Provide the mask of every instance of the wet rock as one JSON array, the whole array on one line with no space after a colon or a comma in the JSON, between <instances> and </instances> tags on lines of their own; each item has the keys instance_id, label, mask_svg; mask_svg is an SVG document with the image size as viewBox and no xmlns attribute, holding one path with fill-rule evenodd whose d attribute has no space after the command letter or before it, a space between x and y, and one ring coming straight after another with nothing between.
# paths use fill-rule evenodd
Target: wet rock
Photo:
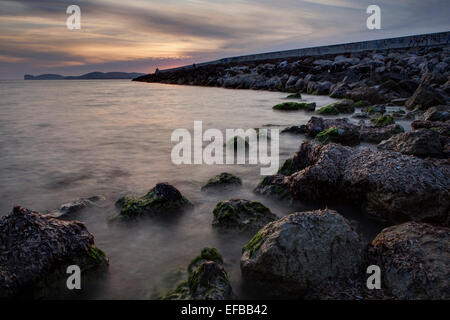
<instances>
[{"instance_id":1,"label":"wet rock","mask_svg":"<svg viewBox=\"0 0 450 320\"><path fill-rule=\"evenodd\" d=\"M120 218L136 218L142 216L149 216L173 214L181 212L191 207L192 205L176 188L166 183L159 183L145 195L141 197L131 196L125 196L119 199L115 204L121 209L120 214Z\"/></svg>"},{"instance_id":2,"label":"wet rock","mask_svg":"<svg viewBox=\"0 0 450 320\"><path fill-rule=\"evenodd\" d=\"M364 100L360 100L354 103L354 105L355 108L361 108L368 107L370 104L370 102Z\"/></svg>"},{"instance_id":3,"label":"wet rock","mask_svg":"<svg viewBox=\"0 0 450 320\"><path fill-rule=\"evenodd\" d=\"M20 207L15 207L11 214L0 219L0 298L10 298L20 294L35 294L39 296L53 282L60 281L67 278L66 270L69 265L78 265L83 271L105 268L108 264L108 260L103 252L95 246L93 235L88 231L83 223L75 221L64 221Z\"/></svg>"},{"instance_id":4,"label":"wet rock","mask_svg":"<svg viewBox=\"0 0 450 320\"><path fill-rule=\"evenodd\" d=\"M335 103L334 106L335 107L339 110L340 113L353 113L355 110L354 101L349 99L344 99L340 101Z\"/></svg>"},{"instance_id":5,"label":"wet rock","mask_svg":"<svg viewBox=\"0 0 450 320\"><path fill-rule=\"evenodd\" d=\"M316 113L323 115L337 115L340 113L338 109L336 108L334 104L330 104L330 105L325 106L316 111L318 112Z\"/></svg>"},{"instance_id":6,"label":"wet rock","mask_svg":"<svg viewBox=\"0 0 450 320\"><path fill-rule=\"evenodd\" d=\"M224 172L210 179L201 189L203 191L214 190L232 187L235 186L242 185L242 180L238 177L232 174Z\"/></svg>"},{"instance_id":7,"label":"wet rock","mask_svg":"<svg viewBox=\"0 0 450 320\"><path fill-rule=\"evenodd\" d=\"M450 120L450 106L435 106L437 107L432 107L430 108L422 115L421 120L428 121L440 121L444 122Z\"/></svg>"},{"instance_id":8,"label":"wet rock","mask_svg":"<svg viewBox=\"0 0 450 320\"><path fill-rule=\"evenodd\" d=\"M384 103L386 99L384 95L379 92L380 91L375 88L371 87L360 87L349 91L346 93L346 97L354 101L365 100L375 104L380 103Z\"/></svg>"},{"instance_id":9,"label":"wet rock","mask_svg":"<svg viewBox=\"0 0 450 320\"><path fill-rule=\"evenodd\" d=\"M301 93L296 93L294 94L289 95L285 98L290 99L302 99L302 97Z\"/></svg>"},{"instance_id":10,"label":"wet rock","mask_svg":"<svg viewBox=\"0 0 450 320\"><path fill-rule=\"evenodd\" d=\"M383 127L371 126L361 125L358 130L359 130L361 141L372 143L379 143L384 140L386 140L395 135L404 132L404 128L397 124L390 124L392 125L382 126Z\"/></svg>"},{"instance_id":11,"label":"wet rock","mask_svg":"<svg viewBox=\"0 0 450 320\"><path fill-rule=\"evenodd\" d=\"M254 237L243 249L241 260L241 270L244 278L258 283L276 297L300 297L312 288L328 278L333 278L353 271L358 268L361 261L363 247L359 237L346 220L336 212L331 210L321 210L308 212L295 213L269 224L259 231Z\"/></svg>"},{"instance_id":12,"label":"wet rock","mask_svg":"<svg viewBox=\"0 0 450 320\"><path fill-rule=\"evenodd\" d=\"M282 181L284 185L289 185L293 198L306 202L346 202L357 204L368 214L382 221L396 223L413 220L418 221L433 221L439 223L447 220L450 206L450 181L444 171L435 165L416 157L403 155L397 152L379 151L374 151L367 149L358 150L336 144L320 145L304 142L292 160L300 170Z\"/></svg>"},{"instance_id":13,"label":"wet rock","mask_svg":"<svg viewBox=\"0 0 450 320\"><path fill-rule=\"evenodd\" d=\"M289 186L285 176L281 174L276 174L278 175L264 177L261 183L260 182L254 191L256 193L269 196L281 200L291 200L291 194L289 190Z\"/></svg>"},{"instance_id":14,"label":"wet rock","mask_svg":"<svg viewBox=\"0 0 450 320\"><path fill-rule=\"evenodd\" d=\"M332 127L319 133L316 137L317 140L323 144L326 144L332 142L339 143L345 145L350 145L348 146L356 145L360 143L360 135L358 131L350 127L345 127L341 128L337 127Z\"/></svg>"},{"instance_id":15,"label":"wet rock","mask_svg":"<svg viewBox=\"0 0 450 320\"><path fill-rule=\"evenodd\" d=\"M417 130L418 129L425 128L433 130L437 132L441 135L443 136L450 137L450 120L444 121L446 122L438 121L432 121L416 120L411 123L412 128Z\"/></svg>"},{"instance_id":16,"label":"wet rock","mask_svg":"<svg viewBox=\"0 0 450 320\"><path fill-rule=\"evenodd\" d=\"M317 117L311 117L311 118L306 125L306 134L311 137L316 137L319 133L327 130L331 128L338 128L345 129L349 134L348 136L353 138L350 140L356 142L356 132L358 132L360 141L375 143L379 143L384 140L386 140L395 135L404 132L404 128L399 125L390 125L381 127L362 125L357 125L350 122L347 118L329 119L325 119Z\"/></svg>"},{"instance_id":17,"label":"wet rock","mask_svg":"<svg viewBox=\"0 0 450 320\"><path fill-rule=\"evenodd\" d=\"M411 110L415 108L418 108L422 110L426 110L426 109L434 106L441 105L445 104L445 100L443 96L435 89L430 86L425 84L421 84L414 93L413 95L405 104L406 107Z\"/></svg>"},{"instance_id":18,"label":"wet rock","mask_svg":"<svg viewBox=\"0 0 450 320\"><path fill-rule=\"evenodd\" d=\"M281 133L301 134L305 134L306 132L306 126L304 125L300 125L302 126L294 126L288 127L282 130Z\"/></svg>"},{"instance_id":19,"label":"wet rock","mask_svg":"<svg viewBox=\"0 0 450 320\"><path fill-rule=\"evenodd\" d=\"M331 89L330 96L330 97L340 99L338 98L343 98L345 97L348 90L348 87L346 83L342 82L330 88Z\"/></svg>"},{"instance_id":20,"label":"wet rock","mask_svg":"<svg viewBox=\"0 0 450 320\"><path fill-rule=\"evenodd\" d=\"M394 124L395 122L393 118L391 116L387 115L383 115L382 117L376 118L371 119L371 121L374 125L376 127L383 127Z\"/></svg>"},{"instance_id":21,"label":"wet rock","mask_svg":"<svg viewBox=\"0 0 450 320\"><path fill-rule=\"evenodd\" d=\"M386 106L384 105L373 105L375 106L368 107L366 110L366 111L369 115L380 114L384 114L386 111Z\"/></svg>"},{"instance_id":22,"label":"wet rock","mask_svg":"<svg viewBox=\"0 0 450 320\"><path fill-rule=\"evenodd\" d=\"M409 222L404 224L384 229L372 242L368 250L368 260L381 268L382 283L393 295L399 299L418 300L427 300L431 299L442 300L450 300L450 228L440 227L425 223Z\"/></svg>"},{"instance_id":23,"label":"wet rock","mask_svg":"<svg viewBox=\"0 0 450 320\"><path fill-rule=\"evenodd\" d=\"M259 202L240 199L231 199L227 201L222 201L217 204L213 212L214 217L212 226L223 230L232 229L242 231L253 231L255 232L267 224L277 219L276 215L271 212L269 208L266 207Z\"/></svg>"},{"instance_id":24,"label":"wet rock","mask_svg":"<svg viewBox=\"0 0 450 320\"><path fill-rule=\"evenodd\" d=\"M161 299L168 300L224 300L231 299L232 295L232 290L227 273L223 266L223 260L221 255L216 248L204 248L201 252L201 254L192 260L187 269L188 273L188 277L187 281L183 282L174 290L170 292Z\"/></svg>"},{"instance_id":25,"label":"wet rock","mask_svg":"<svg viewBox=\"0 0 450 320\"><path fill-rule=\"evenodd\" d=\"M404 154L417 156L422 158L429 157L443 157L444 153L439 134L435 131L427 129L420 129L418 130L414 130L410 132L396 135L387 140L381 142L378 146L378 150L388 150L400 152Z\"/></svg>"}]
</instances>

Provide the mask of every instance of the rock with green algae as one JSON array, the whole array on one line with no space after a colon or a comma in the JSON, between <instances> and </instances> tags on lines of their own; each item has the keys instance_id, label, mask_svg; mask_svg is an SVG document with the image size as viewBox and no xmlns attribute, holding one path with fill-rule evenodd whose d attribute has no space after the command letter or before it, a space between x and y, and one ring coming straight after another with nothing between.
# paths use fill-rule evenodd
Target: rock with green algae
<instances>
[{"instance_id":1,"label":"rock with green algae","mask_svg":"<svg viewBox=\"0 0 450 320\"><path fill-rule=\"evenodd\" d=\"M340 112L339 111L335 106L334 104L330 104L330 105L325 106L316 111L318 114L325 115L339 115Z\"/></svg>"},{"instance_id":2,"label":"rock with green algae","mask_svg":"<svg viewBox=\"0 0 450 320\"><path fill-rule=\"evenodd\" d=\"M120 214L120 218L134 218L142 216L151 216L181 212L191 207L192 205L176 188L166 183L159 183L145 195L141 197L131 196L125 196L116 201L116 205L121 209Z\"/></svg>"},{"instance_id":3,"label":"rock with green algae","mask_svg":"<svg viewBox=\"0 0 450 320\"><path fill-rule=\"evenodd\" d=\"M272 213L269 209L259 202L255 201L250 201L242 199L231 199L227 201L222 201L218 203L213 211L214 217L212 226L224 230L232 229L242 231L254 231L258 230L267 224L277 219L276 215Z\"/></svg>"},{"instance_id":4,"label":"rock with green algae","mask_svg":"<svg viewBox=\"0 0 450 320\"><path fill-rule=\"evenodd\" d=\"M256 234L242 250L241 269L244 279L249 280L265 288L271 296L278 297L300 298L307 292L327 279L349 274L357 270L362 260L363 254L363 245L360 238L347 220L333 210L317 210L317 211L294 213L267 225Z\"/></svg>"},{"instance_id":5,"label":"rock with green algae","mask_svg":"<svg viewBox=\"0 0 450 320\"><path fill-rule=\"evenodd\" d=\"M83 223L76 221L65 221L20 207L15 207L10 215L0 218L0 298L10 298L20 295L31 295L35 297L44 297L59 283L67 279L66 268L71 265L78 265L83 272L103 271L108 265L108 260L104 252L95 246L93 235L88 231Z\"/></svg>"},{"instance_id":6,"label":"rock with green algae","mask_svg":"<svg viewBox=\"0 0 450 320\"><path fill-rule=\"evenodd\" d=\"M291 94L286 97L288 99L302 99L302 97L301 93L293 93L295 94Z\"/></svg>"},{"instance_id":7,"label":"rock with green algae","mask_svg":"<svg viewBox=\"0 0 450 320\"><path fill-rule=\"evenodd\" d=\"M341 128L337 127L331 127L319 133L316 137L317 140L323 144L327 144L331 142L339 143L345 145L350 145L348 146L356 145L360 143L360 135L358 131L350 127L345 127Z\"/></svg>"},{"instance_id":8,"label":"rock with green algae","mask_svg":"<svg viewBox=\"0 0 450 320\"><path fill-rule=\"evenodd\" d=\"M354 103L354 105L355 108L362 108L366 107L370 105L370 102L364 100L360 100Z\"/></svg>"},{"instance_id":9,"label":"rock with green algae","mask_svg":"<svg viewBox=\"0 0 450 320\"><path fill-rule=\"evenodd\" d=\"M254 192L263 195L269 196L279 200L292 200L292 196L289 187L289 183L286 176L282 174L276 174L278 175L268 176L264 177L263 179L254 190Z\"/></svg>"},{"instance_id":10,"label":"rock with green algae","mask_svg":"<svg viewBox=\"0 0 450 320\"><path fill-rule=\"evenodd\" d=\"M172 291L161 298L164 300L229 300L232 296L232 290L227 273L223 266L223 259L217 248L204 248L199 256L195 257L190 263L187 269L188 273L188 279L180 284Z\"/></svg>"},{"instance_id":11,"label":"rock with green algae","mask_svg":"<svg viewBox=\"0 0 450 320\"><path fill-rule=\"evenodd\" d=\"M372 119L371 118L371 122L377 127L384 127L395 123L393 118L392 117L387 115L384 115L378 118Z\"/></svg>"},{"instance_id":12,"label":"rock with green algae","mask_svg":"<svg viewBox=\"0 0 450 320\"><path fill-rule=\"evenodd\" d=\"M224 172L208 180L208 182L200 189L203 191L212 190L222 188L226 188L231 186L235 186L242 185L242 180L238 177L230 173L228 173Z\"/></svg>"}]
</instances>

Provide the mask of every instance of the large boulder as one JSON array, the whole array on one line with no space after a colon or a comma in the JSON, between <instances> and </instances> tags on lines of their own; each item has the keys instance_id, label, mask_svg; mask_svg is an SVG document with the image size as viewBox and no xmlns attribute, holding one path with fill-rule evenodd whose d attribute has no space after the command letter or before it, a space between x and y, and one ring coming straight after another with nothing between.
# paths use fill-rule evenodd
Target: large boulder
<instances>
[{"instance_id":1,"label":"large boulder","mask_svg":"<svg viewBox=\"0 0 450 320\"><path fill-rule=\"evenodd\" d=\"M217 248L204 248L199 255L191 261L187 269L188 275L188 279L177 286L177 288L165 295L162 299L167 300L224 300L231 299L232 295L232 290L227 273L223 266L223 259Z\"/></svg>"},{"instance_id":2,"label":"large boulder","mask_svg":"<svg viewBox=\"0 0 450 320\"><path fill-rule=\"evenodd\" d=\"M93 235L88 231L83 223L75 221L64 221L20 207L15 207L10 215L0 218L0 298L9 298L19 295L34 295L41 296L45 290L55 282L65 280L67 276L66 270L69 265L78 265L83 272L96 269L100 270L108 265L108 260L103 252L95 246Z\"/></svg>"},{"instance_id":3,"label":"large boulder","mask_svg":"<svg viewBox=\"0 0 450 320\"><path fill-rule=\"evenodd\" d=\"M259 231L254 237L243 249L241 260L241 269L243 277L263 286L272 296L293 298L302 296L309 290L318 285L327 278L333 278L353 272L358 268L361 261L363 247L359 236L352 228L348 221L332 209L307 212L295 213L269 224Z\"/></svg>"},{"instance_id":4,"label":"large boulder","mask_svg":"<svg viewBox=\"0 0 450 320\"><path fill-rule=\"evenodd\" d=\"M399 299L422 299L427 300L431 299L444 300L450 299L450 229L424 223L410 222L385 229L373 240L368 249L368 262L381 267L382 285L391 291L393 295Z\"/></svg>"},{"instance_id":5,"label":"large boulder","mask_svg":"<svg viewBox=\"0 0 450 320\"><path fill-rule=\"evenodd\" d=\"M396 124L392 124L390 125L381 126L371 125L373 126L361 125L359 128L360 137L361 141L372 143L379 143L384 140L388 139L393 136L404 132L404 128L400 125Z\"/></svg>"},{"instance_id":6,"label":"large boulder","mask_svg":"<svg viewBox=\"0 0 450 320\"><path fill-rule=\"evenodd\" d=\"M357 150L336 144L316 145L305 141L293 158L293 163L298 171L282 181L284 185L289 185L290 191L294 198L305 202L348 202L359 205L366 212L377 219L391 223L397 223L411 220L420 221L432 221L442 223L448 220L450 204L450 181L444 171L440 167L416 157L404 155L394 152L363 149Z\"/></svg>"},{"instance_id":7,"label":"large boulder","mask_svg":"<svg viewBox=\"0 0 450 320\"><path fill-rule=\"evenodd\" d=\"M428 129L421 129L417 130L414 130L407 133L402 133L394 136L387 140L381 142L378 146L378 150L390 150L400 152L404 154L417 156L422 158L429 157L444 157L444 152L442 144L441 146L440 136L436 131Z\"/></svg>"},{"instance_id":8,"label":"large boulder","mask_svg":"<svg viewBox=\"0 0 450 320\"><path fill-rule=\"evenodd\" d=\"M259 202L255 201L250 201L242 199L231 199L227 201L222 201L218 203L213 211L214 218L212 223L213 227L224 230L255 231L255 232L267 224L277 219L276 215L271 212L270 209Z\"/></svg>"},{"instance_id":9,"label":"large boulder","mask_svg":"<svg viewBox=\"0 0 450 320\"><path fill-rule=\"evenodd\" d=\"M192 206L192 204L181 194L179 190L167 183L159 183L145 195L141 197L131 196L125 196L117 200L116 204L120 209L120 217L128 219L143 216L150 216L171 214L175 214L183 211Z\"/></svg>"}]
</instances>

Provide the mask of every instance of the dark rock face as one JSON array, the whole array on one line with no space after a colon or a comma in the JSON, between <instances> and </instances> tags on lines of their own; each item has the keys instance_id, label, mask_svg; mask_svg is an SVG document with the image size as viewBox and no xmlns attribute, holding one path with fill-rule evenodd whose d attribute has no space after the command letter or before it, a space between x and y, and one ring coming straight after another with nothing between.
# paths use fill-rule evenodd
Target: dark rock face
<instances>
[{"instance_id":1,"label":"dark rock face","mask_svg":"<svg viewBox=\"0 0 450 320\"><path fill-rule=\"evenodd\" d=\"M359 101L361 100L368 101L374 104L379 103L384 103L387 99L380 93L378 89L371 87L360 87L347 92L346 96L354 101Z\"/></svg>"},{"instance_id":2,"label":"dark rock face","mask_svg":"<svg viewBox=\"0 0 450 320\"><path fill-rule=\"evenodd\" d=\"M351 113L355 112L355 110L354 101L349 99L344 99L334 104L334 106L338 109L340 113Z\"/></svg>"},{"instance_id":3,"label":"dark rock face","mask_svg":"<svg viewBox=\"0 0 450 320\"><path fill-rule=\"evenodd\" d=\"M418 109L425 110L431 107L439 105L445 104L445 98L435 89L430 86L425 84L421 84L414 93L412 97L404 105L409 109L420 108Z\"/></svg>"},{"instance_id":4,"label":"dark rock face","mask_svg":"<svg viewBox=\"0 0 450 320\"><path fill-rule=\"evenodd\" d=\"M238 177L232 174L224 172L210 179L201 189L202 191L213 190L228 188L234 186L242 185L242 180Z\"/></svg>"},{"instance_id":5,"label":"dark rock face","mask_svg":"<svg viewBox=\"0 0 450 320\"><path fill-rule=\"evenodd\" d=\"M415 157L403 155L395 152L378 152L370 150L356 150L336 144L331 144L324 146L304 142L293 159L293 164L299 171L286 178L277 178L284 187L288 186L293 197L305 202L326 201L349 202L360 205L367 213L378 219L392 223L397 223L411 220L420 221L433 221L441 223L447 221L450 204L450 181L445 172L435 165Z\"/></svg>"},{"instance_id":6,"label":"dark rock face","mask_svg":"<svg viewBox=\"0 0 450 320\"><path fill-rule=\"evenodd\" d=\"M422 115L421 120L428 121L440 121L444 122L450 120L450 106L435 106L437 107L432 107L430 108Z\"/></svg>"},{"instance_id":7,"label":"dark rock face","mask_svg":"<svg viewBox=\"0 0 450 320\"><path fill-rule=\"evenodd\" d=\"M394 296L400 299L431 299L446 300L450 299L450 228L440 227L424 223L409 222L404 224L385 229L373 240L368 250L368 258L370 263L380 266L382 273L382 285L388 288Z\"/></svg>"},{"instance_id":8,"label":"dark rock face","mask_svg":"<svg viewBox=\"0 0 450 320\"><path fill-rule=\"evenodd\" d=\"M388 150L400 152L407 155L412 155L420 157L444 157L444 151L441 143L439 134L435 131L427 129L421 129L396 135L387 140L381 142L378 146L378 150Z\"/></svg>"},{"instance_id":9,"label":"dark rock face","mask_svg":"<svg viewBox=\"0 0 450 320\"><path fill-rule=\"evenodd\" d=\"M277 217L266 207L259 202L240 199L231 199L227 201L222 201L217 204L213 212L214 218L212 225L217 228L224 230L253 231L257 231L267 224L277 219Z\"/></svg>"},{"instance_id":10,"label":"dark rock face","mask_svg":"<svg viewBox=\"0 0 450 320\"><path fill-rule=\"evenodd\" d=\"M125 196L119 199L115 204L121 209L120 214L120 218L135 218L141 216L150 216L181 212L191 207L192 205L179 191L179 190L167 183L159 183L144 196L143 197Z\"/></svg>"},{"instance_id":11,"label":"dark rock face","mask_svg":"<svg viewBox=\"0 0 450 320\"><path fill-rule=\"evenodd\" d=\"M308 212L295 213L269 224L259 231L254 237L243 249L241 260L241 271L245 278L258 283L277 297L300 297L327 278L332 278L355 271L361 262L363 246L358 235L344 218L336 212L331 210L321 210Z\"/></svg>"},{"instance_id":12,"label":"dark rock face","mask_svg":"<svg viewBox=\"0 0 450 320\"><path fill-rule=\"evenodd\" d=\"M223 266L223 260L221 255L216 248L204 248L201 252L201 254L192 260L187 269L188 273L188 280L182 283L174 290L162 298L165 300L224 300L231 299L232 295L232 289L226 272Z\"/></svg>"},{"instance_id":13,"label":"dark rock face","mask_svg":"<svg viewBox=\"0 0 450 320\"><path fill-rule=\"evenodd\" d=\"M404 133L404 128L397 124L392 124L385 126L360 126L359 130L361 141L372 143L379 143L384 140L388 139L393 136L400 133Z\"/></svg>"},{"instance_id":14,"label":"dark rock face","mask_svg":"<svg viewBox=\"0 0 450 320\"><path fill-rule=\"evenodd\" d=\"M103 252L95 247L93 235L89 233L84 224L76 221L64 221L19 207L15 207L10 215L1 218L0 223L0 298L7 298L20 294L22 290L38 290L48 281L66 277L66 268L71 265L78 265L83 271L108 266L108 260Z\"/></svg>"},{"instance_id":15,"label":"dark rock face","mask_svg":"<svg viewBox=\"0 0 450 320\"><path fill-rule=\"evenodd\" d=\"M418 129L424 128L431 129L438 132L440 135L450 137L450 120L444 121L446 122L438 121L432 121L416 120L411 123L412 128L417 130Z\"/></svg>"}]
</instances>

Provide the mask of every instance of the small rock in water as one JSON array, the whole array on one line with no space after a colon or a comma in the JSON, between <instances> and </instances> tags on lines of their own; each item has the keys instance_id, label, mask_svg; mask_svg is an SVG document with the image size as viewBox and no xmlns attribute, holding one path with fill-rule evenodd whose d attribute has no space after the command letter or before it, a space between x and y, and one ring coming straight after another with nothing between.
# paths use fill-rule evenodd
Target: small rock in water
<instances>
[{"instance_id":1,"label":"small rock in water","mask_svg":"<svg viewBox=\"0 0 450 320\"><path fill-rule=\"evenodd\" d=\"M231 199L227 201L222 201L217 204L213 212L214 216L212 226L223 230L254 231L258 230L267 224L277 219L277 216L271 212L269 208L266 207L259 202L240 199Z\"/></svg>"},{"instance_id":2,"label":"small rock in water","mask_svg":"<svg viewBox=\"0 0 450 320\"><path fill-rule=\"evenodd\" d=\"M232 290L227 273L223 266L223 258L216 248L204 248L201 252L201 254L192 260L187 269L188 273L188 277L187 281L180 283L177 288L162 297L163 300L226 300L231 298L232 294Z\"/></svg>"},{"instance_id":3,"label":"small rock in water","mask_svg":"<svg viewBox=\"0 0 450 320\"><path fill-rule=\"evenodd\" d=\"M202 191L215 190L219 189L228 188L232 186L235 186L242 185L242 180L238 177L230 173L228 173L224 172L210 179L201 189Z\"/></svg>"},{"instance_id":4,"label":"small rock in water","mask_svg":"<svg viewBox=\"0 0 450 320\"><path fill-rule=\"evenodd\" d=\"M192 205L176 188L166 183L159 183L145 195L141 197L131 196L125 196L116 201L116 205L121 209L120 213L120 217L129 219L144 216L152 216L170 214L177 214L191 207Z\"/></svg>"}]
</instances>

